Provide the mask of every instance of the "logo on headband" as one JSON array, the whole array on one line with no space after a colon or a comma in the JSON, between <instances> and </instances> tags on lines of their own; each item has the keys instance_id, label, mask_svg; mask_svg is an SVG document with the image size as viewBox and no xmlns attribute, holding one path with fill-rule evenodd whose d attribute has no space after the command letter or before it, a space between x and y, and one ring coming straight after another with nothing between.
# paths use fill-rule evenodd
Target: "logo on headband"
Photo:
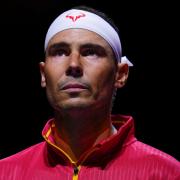
<instances>
[{"instance_id":1,"label":"logo on headband","mask_svg":"<svg viewBox=\"0 0 180 180\"><path fill-rule=\"evenodd\" d=\"M80 18L83 17L85 17L85 14L80 12L77 13L76 11L75 13L73 13L66 15L66 18L68 18L72 20L74 22Z\"/></svg>"}]
</instances>

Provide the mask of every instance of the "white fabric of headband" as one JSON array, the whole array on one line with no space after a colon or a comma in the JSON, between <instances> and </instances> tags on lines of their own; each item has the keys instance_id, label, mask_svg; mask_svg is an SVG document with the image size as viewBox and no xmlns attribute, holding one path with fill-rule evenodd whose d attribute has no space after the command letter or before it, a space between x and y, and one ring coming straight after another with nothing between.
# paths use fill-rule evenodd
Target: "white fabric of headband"
<instances>
[{"instance_id":1,"label":"white fabric of headband","mask_svg":"<svg viewBox=\"0 0 180 180\"><path fill-rule=\"evenodd\" d=\"M56 34L64 30L76 28L85 29L96 33L106 40L109 44L113 50L114 54L115 54L116 58L119 62L126 63L130 66L134 66L133 65L125 56L121 58L122 54L122 51L120 39L117 32L115 30L111 25L102 18L99 16L93 13L87 11L75 9L72 9L65 12L60 15L54 20L50 26L46 35L44 48L46 49L51 38Z\"/></svg>"}]
</instances>

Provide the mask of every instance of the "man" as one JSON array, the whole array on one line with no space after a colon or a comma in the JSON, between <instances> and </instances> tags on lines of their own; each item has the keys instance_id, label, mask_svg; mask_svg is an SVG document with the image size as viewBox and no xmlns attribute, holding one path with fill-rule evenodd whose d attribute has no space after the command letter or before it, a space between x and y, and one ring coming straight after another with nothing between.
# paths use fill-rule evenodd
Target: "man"
<instances>
[{"instance_id":1,"label":"man","mask_svg":"<svg viewBox=\"0 0 180 180\"><path fill-rule=\"evenodd\" d=\"M41 79L41 86L46 88L47 96L49 102L54 110L54 118L48 121L43 130L42 134L45 141L31 147L10 157L1 160L0 165L0 179L3 180L63 180L77 179L94 180L129 180L131 179L176 180L180 179L180 163L169 155L154 148L140 142L134 137L134 131L133 118L128 116L118 115L111 115L112 102L117 89L123 87L128 77L129 66L133 66L126 58L122 58L121 43L116 29L103 14L91 9L83 7L77 7L63 13L55 19L48 30L45 41L45 49L46 57L45 61L40 63Z\"/></svg>"}]
</instances>

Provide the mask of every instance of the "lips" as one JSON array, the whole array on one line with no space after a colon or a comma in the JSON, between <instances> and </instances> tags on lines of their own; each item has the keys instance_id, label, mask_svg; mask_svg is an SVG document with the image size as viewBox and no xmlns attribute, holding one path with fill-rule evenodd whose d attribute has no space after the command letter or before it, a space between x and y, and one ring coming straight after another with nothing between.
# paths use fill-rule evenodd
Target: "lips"
<instances>
[{"instance_id":1,"label":"lips","mask_svg":"<svg viewBox=\"0 0 180 180\"><path fill-rule=\"evenodd\" d=\"M64 90L81 90L88 89L88 87L86 85L78 83L68 83L64 85L59 89Z\"/></svg>"}]
</instances>

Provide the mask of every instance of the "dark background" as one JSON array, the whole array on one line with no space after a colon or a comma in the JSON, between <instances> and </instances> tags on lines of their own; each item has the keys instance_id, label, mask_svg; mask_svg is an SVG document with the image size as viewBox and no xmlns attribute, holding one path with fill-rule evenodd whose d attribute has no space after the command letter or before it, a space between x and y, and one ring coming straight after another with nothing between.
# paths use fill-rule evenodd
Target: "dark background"
<instances>
[{"instance_id":1,"label":"dark background","mask_svg":"<svg viewBox=\"0 0 180 180\"><path fill-rule=\"evenodd\" d=\"M126 86L118 92L113 111L113 113L119 113L131 115L135 118L136 134L137 138L142 141L166 152L180 160L179 131L179 79L179 34L178 27L179 21L177 7L171 0L171 4L163 2L158 4L152 1L148 2L128 1L123 2L119 1L96 1L91 0L87 1L67 0L39 0L13 1L8 0L3 4L1 4L1 14L0 61L0 83L1 107L0 135L1 139L0 144L0 158L6 157L34 144L42 140L41 131L48 118L52 117L52 113L45 97L45 92L40 86L40 78L38 62L44 59L43 47L44 45L44 38L49 25L62 11L77 5L88 5L103 11L109 15L119 27L123 50L123 54L127 56L134 64L134 67L130 69L130 75Z\"/></svg>"}]
</instances>

